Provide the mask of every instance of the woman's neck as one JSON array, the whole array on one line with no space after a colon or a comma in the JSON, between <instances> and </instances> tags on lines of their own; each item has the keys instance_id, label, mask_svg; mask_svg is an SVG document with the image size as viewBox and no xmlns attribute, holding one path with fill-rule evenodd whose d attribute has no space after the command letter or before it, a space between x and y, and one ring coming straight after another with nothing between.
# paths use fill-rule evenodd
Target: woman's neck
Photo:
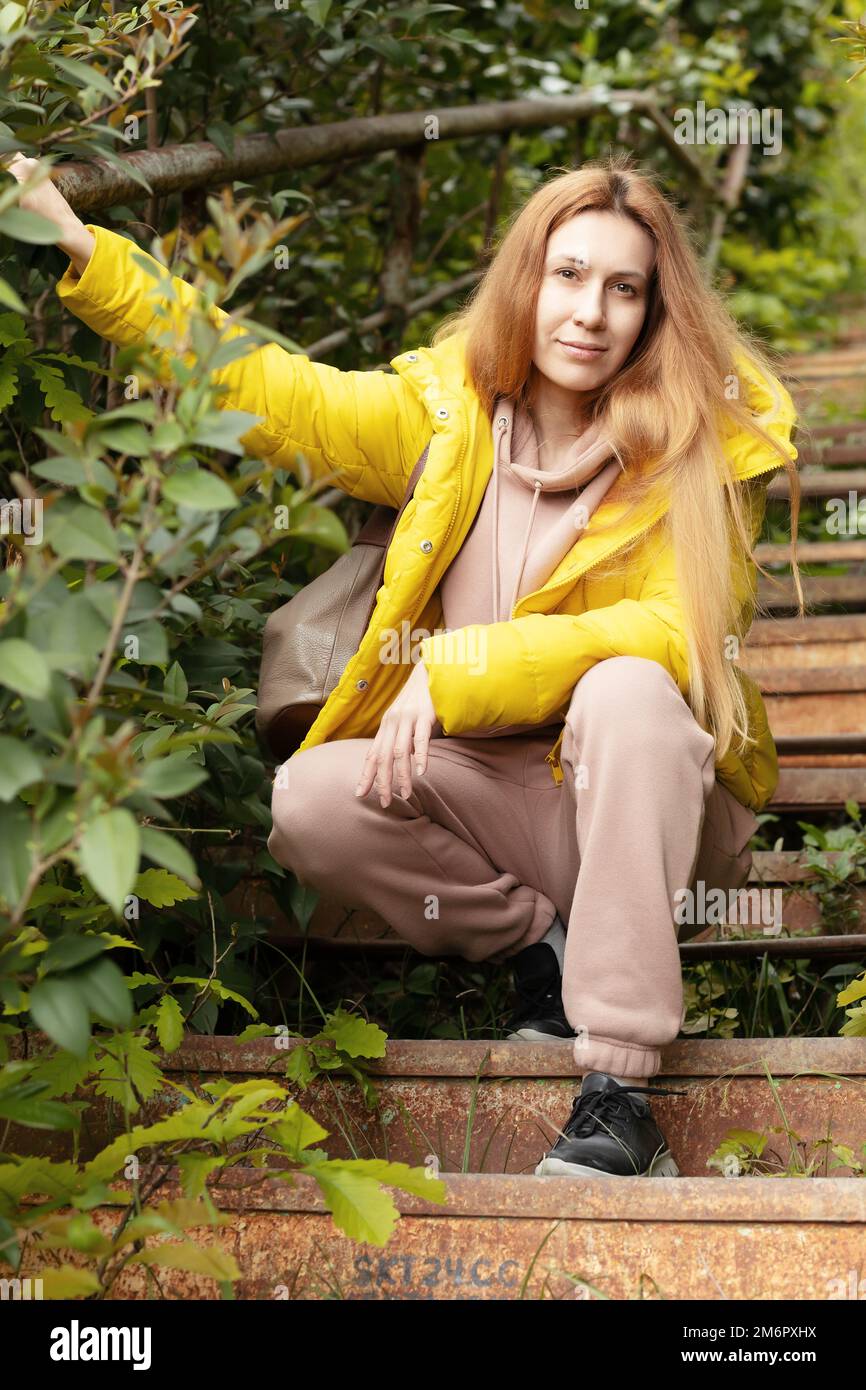
<instances>
[{"instance_id":1,"label":"woman's neck","mask_svg":"<svg viewBox=\"0 0 866 1390\"><path fill-rule=\"evenodd\" d=\"M583 394L567 390L547 381L539 381L534 402L529 412L538 442L538 468L548 471L556 471L565 466L573 455L576 440L590 426L588 402Z\"/></svg>"}]
</instances>

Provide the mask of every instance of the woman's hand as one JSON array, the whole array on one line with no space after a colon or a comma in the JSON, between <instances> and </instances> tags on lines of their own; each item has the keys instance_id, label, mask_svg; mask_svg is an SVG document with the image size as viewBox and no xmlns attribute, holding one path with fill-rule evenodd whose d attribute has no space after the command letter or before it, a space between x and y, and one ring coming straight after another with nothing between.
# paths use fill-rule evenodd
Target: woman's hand
<instances>
[{"instance_id":1,"label":"woman's hand","mask_svg":"<svg viewBox=\"0 0 866 1390\"><path fill-rule=\"evenodd\" d=\"M58 229L57 246L71 258L80 276L83 271L95 247L95 239L78 217L53 182L49 172L43 182L30 191L21 194L19 204L22 208L36 213L54 223ZM22 184L26 183L38 169L40 163L37 159L25 157L17 151L10 161L3 166Z\"/></svg>"},{"instance_id":2,"label":"woman's hand","mask_svg":"<svg viewBox=\"0 0 866 1390\"><path fill-rule=\"evenodd\" d=\"M389 805L392 794L392 778L395 771L400 793L407 798L412 792L411 758L414 752L415 769L419 774L426 771L429 740L437 718L430 695L427 671L422 660L415 663L412 673L400 693L383 715L379 730L365 760L355 795L366 795L375 782L382 807Z\"/></svg>"}]
</instances>

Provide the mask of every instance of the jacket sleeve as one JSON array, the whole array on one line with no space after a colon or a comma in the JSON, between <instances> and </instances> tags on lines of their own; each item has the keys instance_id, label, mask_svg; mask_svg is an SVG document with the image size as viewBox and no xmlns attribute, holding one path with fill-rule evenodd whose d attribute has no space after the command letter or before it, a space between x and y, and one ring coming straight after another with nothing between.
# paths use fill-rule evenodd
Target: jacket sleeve
<instances>
[{"instance_id":1,"label":"jacket sleeve","mask_svg":"<svg viewBox=\"0 0 866 1390\"><path fill-rule=\"evenodd\" d=\"M659 662L670 673L684 696L688 693L689 675L688 648L678 586L673 543L660 537L638 597L578 614L532 614L491 625L474 625L424 638L418 652L426 666L432 703L446 737L512 723L547 724L568 707L574 686L592 665L611 657L634 655ZM743 635L749 628L755 600L755 566L751 559L734 573L734 587ZM767 477L750 484L749 502L753 543L760 531L766 499Z\"/></svg>"},{"instance_id":2,"label":"jacket sleeve","mask_svg":"<svg viewBox=\"0 0 866 1390\"><path fill-rule=\"evenodd\" d=\"M216 402L219 408L246 411L260 420L240 438L249 453L296 474L296 453L304 454L313 477L325 479L355 498L397 507L402 502L408 478L431 433L426 409L400 375L381 371L344 371L290 352L276 344L264 344L211 371L210 380L226 387ZM171 329L170 342L182 329L200 294L195 285L171 275L169 296L162 289L169 271L134 242L111 229L87 223L97 245L80 277L71 261L55 289L63 304L98 334L121 347L148 343L157 355L162 381L170 350L159 347L154 339ZM216 327L227 326L220 339L225 342L248 333L216 305L207 314Z\"/></svg>"}]
</instances>

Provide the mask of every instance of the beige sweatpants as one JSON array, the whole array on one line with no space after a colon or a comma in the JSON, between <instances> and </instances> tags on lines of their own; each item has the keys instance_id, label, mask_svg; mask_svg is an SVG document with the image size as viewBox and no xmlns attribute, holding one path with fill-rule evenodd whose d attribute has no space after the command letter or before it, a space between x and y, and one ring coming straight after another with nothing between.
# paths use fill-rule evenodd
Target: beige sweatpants
<instances>
[{"instance_id":1,"label":"beige sweatpants","mask_svg":"<svg viewBox=\"0 0 866 1390\"><path fill-rule=\"evenodd\" d=\"M544 936L556 912L567 926L562 1004L577 1035L574 1046L576 1070L652 1077L660 1068L660 1049L677 1036L684 1017L678 942L703 930L703 921L678 926L674 918L685 889L738 889L747 881L752 857L747 845L759 822L715 777L713 739L698 725L670 674L657 662L633 656L597 662L574 687L559 755L564 781L554 784L545 756L563 726L556 723L526 734L477 739L445 736L431 739L426 773L413 776L413 793L382 808L375 785L363 799L354 793L371 739L337 740L294 754L274 792L270 853L300 879L336 903L372 909L420 953L500 962Z\"/></svg>"}]
</instances>

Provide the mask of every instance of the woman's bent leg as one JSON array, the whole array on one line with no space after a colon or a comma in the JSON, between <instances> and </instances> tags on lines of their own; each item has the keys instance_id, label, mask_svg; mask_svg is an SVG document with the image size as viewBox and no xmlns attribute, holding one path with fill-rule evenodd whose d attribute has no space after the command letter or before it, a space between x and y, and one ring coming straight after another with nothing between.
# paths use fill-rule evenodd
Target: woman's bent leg
<instances>
[{"instance_id":1,"label":"woman's bent leg","mask_svg":"<svg viewBox=\"0 0 866 1390\"><path fill-rule=\"evenodd\" d=\"M674 916L676 891L690 886L697 860L705 807L715 785L714 740L696 721L670 674L658 663L641 657L619 657L601 661L576 684L566 720L560 761L564 770L561 835L577 834L579 868L568 925L563 982L563 1006L576 1035L575 1060L582 1071L598 1070L621 1076L650 1077L660 1069L660 1048L677 1037L683 1018L682 980Z\"/></svg>"},{"instance_id":2,"label":"woman's bent leg","mask_svg":"<svg viewBox=\"0 0 866 1390\"><path fill-rule=\"evenodd\" d=\"M517 834L526 810L522 773L527 755L524 740L515 737L484 740L432 739L425 774L413 774L413 791L407 800L395 794L388 807L380 807L375 787L363 798L354 792L371 739L338 740L298 752L283 766L273 794L273 829L267 846L275 859L335 903L372 909L423 955L457 954L469 960L502 960L545 936L556 910L552 900L531 883L538 877L532 837Z\"/></svg>"}]
</instances>

